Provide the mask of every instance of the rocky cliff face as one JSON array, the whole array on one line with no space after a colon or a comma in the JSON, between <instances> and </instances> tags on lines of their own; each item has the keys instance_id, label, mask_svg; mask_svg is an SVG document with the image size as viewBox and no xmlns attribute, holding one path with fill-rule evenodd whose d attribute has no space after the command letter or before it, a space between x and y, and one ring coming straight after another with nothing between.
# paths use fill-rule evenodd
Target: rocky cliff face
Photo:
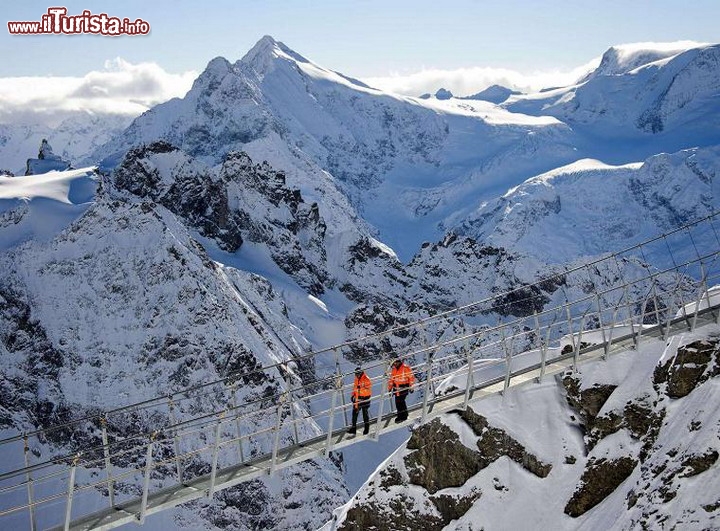
<instances>
[{"instance_id":1,"label":"rocky cliff face","mask_svg":"<svg viewBox=\"0 0 720 531\"><path fill-rule=\"evenodd\" d=\"M279 372L257 373L257 369L301 355L308 344L301 332L288 321L286 305L265 279L214 263L190 231L190 225L223 242L224 232L211 233L219 204L209 191L213 189L187 160L175 159L187 171L177 178L186 186L198 185L197 202L208 201L200 207L183 201L183 191L164 179L162 164L172 152L156 145L103 185L103 192L83 216L49 241L33 241L0 253L4 275L0 283L0 392L2 399L0 426L8 433L47 427L238 373L238 400L266 397L272 401L286 383ZM320 459L283 472L278 481L262 480L225 492L212 503L200 503L201 509L178 509L174 522L179 527L234 525L247 530L264 526L315 528L325 518L321 517L347 496L338 463ZM34 458L43 460L98 441L98 431L83 423L71 432L59 432L33 448ZM109 420L110 439L122 438L127 430L151 431L168 422L160 413L146 412L126 420ZM222 389L177 408L179 416L214 410L217 403L229 400ZM137 179L132 179L133 191L115 188L132 165ZM297 500L313 499L318 513L306 512ZM178 203L169 203L177 214L161 204L176 192ZM154 478L154 489L164 485L162 474ZM311 435L317 428L307 423L300 428ZM205 464L199 461L187 464L200 470ZM3 456L8 463L17 456Z\"/></svg>"}]
</instances>

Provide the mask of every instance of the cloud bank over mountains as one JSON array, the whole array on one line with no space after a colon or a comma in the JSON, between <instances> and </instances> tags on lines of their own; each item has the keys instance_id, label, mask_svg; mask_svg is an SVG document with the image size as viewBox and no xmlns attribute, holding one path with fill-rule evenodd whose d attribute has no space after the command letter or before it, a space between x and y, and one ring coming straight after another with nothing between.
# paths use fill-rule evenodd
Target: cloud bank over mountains
<instances>
[{"instance_id":1,"label":"cloud bank over mountains","mask_svg":"<svg viewBox=\"0 0 720 531\"><path fill-rule=\"evenodd\" d=\"M91 71L81 77L57 76L0 78L0 123L56 125L71 114L82 111L93 114L113 114L137 116L157 104L186 94L199 72L191 71L173 74L155 62L132 63L120 57L106 61L102 70ZM600 65L602 57L598 56L585 64L569 70L541 70L525 73L510 69L475 66L455 69L427 68L420 71L392 73L385 76L367 77L362 80L371 86L389 92L412 96L435 92L443 87L459 97L475 94L493 85L499 85L523 92L535 92L544 88L566 86L576 83ZM617 46L618 50L633 50L637 48L662 49L678 52L701 44L689 40L670 43L640 43Z\"/></svg>"},{"instance_id":2,"label":"cloud bank over mountains","mask_svg":"<svg viewBox=\"0 0 720 531\"><path fill-rule=\"evenodd\" d=\"M183 97L199 73L190 70L179 74L170 73L157 64L149 62L134 64L118 57L106 61L102 70L92 71L81 77L71 77L61 76L0 78L0 122L27 123L44 123L53 125L75 112L82 111L97 114L118 114L136 116L155 105L175 97Z\"/></svg>"},{"instance_id":3,"label":"cloud bank over mountains","mask_svg":"<svg viewBox=\"0 0 720 531\"><path fill-rule=\"evenodd\" d=\"M442 69L432 68L410 73L395 73L388 76L367 78L363 80L371 86L386 91L415 96L425 93L434 93L441 87L450 90L454 95L463 96L475 94L493 85L499 85L524 92L534 92L547 87L567 86L574 83L599 65L600 56L581 66L570 70L537 71L528 74L505 68L479 67L470 67L455 69Z\"/></svg>"}]
</instances>

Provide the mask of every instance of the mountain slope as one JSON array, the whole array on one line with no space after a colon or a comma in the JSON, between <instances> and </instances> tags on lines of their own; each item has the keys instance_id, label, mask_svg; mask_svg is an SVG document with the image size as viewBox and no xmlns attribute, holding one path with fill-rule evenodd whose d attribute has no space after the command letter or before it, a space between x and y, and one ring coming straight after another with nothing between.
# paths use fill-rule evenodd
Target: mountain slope
<instances>
[{"instance_id":1,"label":"mountain slope","mask_svg":"<svg viewBox=\"0 0 720 531\"><path fill-rule=\"evenodd\" d=\"M720 45L709 45L678 52L678 50L627 50L612 48L606 53L599 67L577 85L536 94L511 97L502 105L511 110L535 115L554 116L573 127L579 134L598 145L594 148L591 144L583 143L578 146L593 158L599 158L607 162L630 162L620 157L629 154L637 159L642 152L646 158L650 149L672 151L690 147L714 145L720 143L720 129L714 117L720 112L720 101L717 90L717 80L720 75Z\"/></svg>"},{"instance_id":2,"label":"mountain slope","mask_svg":"<svg viewBox=\"0 0 720 531\"><path fill-rule=\"evenodd\" d=\"M47 240L29 241L0 252L0 265L5 273L0 281L0 392L2 399L0 426L4 434L43 428L217 379L232 373L239 373L237 400L265 397L270 401L288 385L277 370L257 374L258 368L292 359L309 345L301 331L288 321L286 305L265 279L214 263L176 216L158 203L122 194L105 181L101 195L79 218ZM231 521L246 530L263 526L315 528L347 494L339 467L331 460L320 460L285 471L277 480L262 479L226 492L200 510L177 509L173 526L191 528ZM75 445L97 444L98 432L81 424L69 437L50 438L34 448L34 459L42 460L55 455L73 452ZM137 415L129 425L109 420L111 437L123 437L124 429L151 431L168 420L149 411ZM217 403L230 400L223 389L177 407L176 416L216 410ZM300 423L299 428L308 434L318 433L313 423ZM12 454L0 459L6 467L19 466ZM307 511L296 500L314 500L314 512ZM107 502L100 493L95 493L98 508ZM163 484L163 476L155 478L157 488ZM186 466L203 467L199 461Z\"/></svg>"},{"instance_id":3,"label":"mountain slope","mask_svg":"<svg viewBox=\"0 0 720 531\"><path fill-rule=\"evenodd\" d=\"M407 259L424 239L434 239L441 234L435 224L464 205L460 203L468 197L507 187L514 177L535 170L544 171L572 158L568 129L555 119L530 117L506 112L487 102L423 100L386 94L315 64L267 36L234 65L219 57L211 61L185 98L157 106L137 119L122 135L95 152L95 160L106 156L106 164L115 165L130 147L162 138L210 164L217 164L228 151L243 149L255 160L266 160L286 173L289 184L311 200L326 205L328 226L331 231L337 216L354 217L356 212L378 230L381 238Z\"/></svg>"}]
</instances>

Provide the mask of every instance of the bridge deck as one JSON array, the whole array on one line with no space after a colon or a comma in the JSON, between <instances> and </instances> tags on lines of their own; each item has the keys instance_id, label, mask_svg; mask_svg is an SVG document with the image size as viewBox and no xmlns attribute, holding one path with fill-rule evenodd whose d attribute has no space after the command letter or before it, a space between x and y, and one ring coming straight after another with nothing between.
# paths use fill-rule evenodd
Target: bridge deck
<instances>
[{"instance_id":1,"label":"bridge deck","mask_svg":"<svg viewBox=\"0 0 720 531\"><path fill-rule=\"evenodd\" d=\"M301 444L279 449L274 464L271 454L252 461L220 469L216 473L213 490L218 491L306 460L324 456L328 450L337 450L364 440L376 440L383 433L399 429L406 429L414 423L423 420L423 407L421 403L409 407L409 420L399 424L394 423L394 413L384 415L379 422L373 418L371 432L368 436L351 436L346 433L345 428L333 431L329 447L326 434L307 441ZM659 338L689 330L691 326L688 317L678 317L667 323L642 329L642 335L630 334L613 339L606 343L589 346L578 352L577 363L584 363L600 359L607 354L619 353L633 347L638 340L649 337ZM144 515L150 515L171 507L208 496L212 481L211 475L207 474L185 483L172 486L149 494ZM108 529L133 522L138 522L142 511L142 498L130 502L118 504L113 508L109 508L71 522L69 529L77 530ZM542 363L536 363L511 373L507 389L515 388L537 380L543 375L547 377L561 373L573 367L576 360L575 355L571 353L549 360L543 370ZM424 420L452 410L464 408L467 404L465 390L436 397L428 405ZM471 399L476 400L505 391L505 374L499 377L477 384L470 392ZM698 311L696 327L720 320L720 304Z\"/></svg>"}]
</instances>

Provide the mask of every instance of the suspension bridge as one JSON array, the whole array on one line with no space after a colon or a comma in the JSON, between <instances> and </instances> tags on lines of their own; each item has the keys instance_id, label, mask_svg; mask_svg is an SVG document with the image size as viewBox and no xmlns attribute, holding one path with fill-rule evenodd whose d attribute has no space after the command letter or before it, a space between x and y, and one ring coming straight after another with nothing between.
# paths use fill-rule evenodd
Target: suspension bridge
<instances>
[{"instance_id":1,"label":"suspension bridge","mask_svg":"<svg viewBox=\"0 0 720 531\"><path fill-rule=\"evenodd\" d=\"M634 246L577 266L567 267L533 284L376 334L306 354L276 365L258 368L253 374L232 374L223 379L32 432L19 433L0 440L0 452L8 459L0 474L0 525L4 528L108 529L131 523L143 524L148 515L215 493L251 479L272 474L305 460L327 457L330 453L363 440L377 440L383 433L407 427L445 412L466 407L469 402L578 368L579 364L636 348L644 341L667 341L670 336L720 321L720 289L714 288L720 276L720 214L714 214ZM390 364L397 354L391 351L363 366L373 381L371 430L367 436L347 434L354 363L346 358L352 350L390 338L407 337L411 331L426 339L402 356L411 362L417 381L407 422L395 424L391 394L386 390ZM277 392L268 397L242 394L242 382L274 371L288 375ZM476 323L452 334L449 322ZM550 301L543 292L563 293L564 300ZM312 366L299 377L298 366ZM512 300L514 315L506 309ZM73 448L62 454L57 448Z\"/></svg>"}]
</instances>

